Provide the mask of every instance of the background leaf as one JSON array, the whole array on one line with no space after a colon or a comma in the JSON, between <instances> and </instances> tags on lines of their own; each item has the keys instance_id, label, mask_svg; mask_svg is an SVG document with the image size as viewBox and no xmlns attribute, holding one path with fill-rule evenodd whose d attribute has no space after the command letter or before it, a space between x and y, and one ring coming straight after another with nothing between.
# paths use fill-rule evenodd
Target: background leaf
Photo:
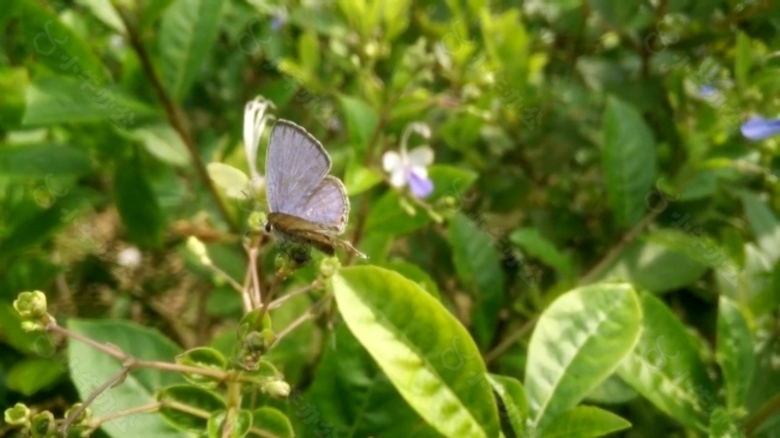
<instances>
[{"instance_id":1,"label":"background leaf","mask_svg":"<svg viewBox=\"0 0 780 438\"><path fill-rule=\"evenodd\" d=\"M656 167L655 142L652 132L644 121L640 113L632 106L612 96L608 101L604 118L602 159L609 200L618 223L629 227L637 223L646 212L645 198L652 188L656 178Z\"/></svg>"}]
</instances>

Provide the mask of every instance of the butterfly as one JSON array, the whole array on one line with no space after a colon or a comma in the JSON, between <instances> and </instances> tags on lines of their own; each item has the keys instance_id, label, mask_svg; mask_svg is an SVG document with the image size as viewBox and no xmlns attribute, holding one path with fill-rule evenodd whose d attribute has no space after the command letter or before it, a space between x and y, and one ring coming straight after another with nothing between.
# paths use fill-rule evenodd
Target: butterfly
<instances>
[{"instance_id":1,"label":"butterfly","mask_svg":"<svg viewBox=\"0 0 780 438\"><path fill-rule=\"evenodd\" d=\"M266 186L269 211L264 229L296 249L289 254L297 263L305 262L309 257L308 247L313 247L328 255L334 255L337 247L363 258L367 257L346 241L338 238L345 230L349 215L350 206L345 187L339 179L328 174L331 167L331 158L318 140L300 126L285 120L277 120L272 129L266 160Z\"/></svg>"}]
</instances>

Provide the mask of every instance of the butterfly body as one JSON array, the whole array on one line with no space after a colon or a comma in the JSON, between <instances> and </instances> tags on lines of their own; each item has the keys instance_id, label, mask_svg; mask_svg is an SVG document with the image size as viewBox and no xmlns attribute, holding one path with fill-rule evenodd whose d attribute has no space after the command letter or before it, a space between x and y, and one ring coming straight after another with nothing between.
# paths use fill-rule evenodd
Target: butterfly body
<instances>
[{"instance_id":1,"label":"butterfly body","mask_svg":"<svg viewBox=\"0 0 780 438\"><path fill-rule=\"evenodd\" d=\"M313 247L326 254L331 255L335 254L335 248L341 248L360 256L366 257L348 242L336 237L345 231L349 213L349 202L344 185L338 178L328 175L331 165L330 157L320 143L304 129L288 121L278 120L273 128L266 161L267 187L267 196L270 212L267 219L266 230L272 232L284 242ZM296 258L303 258L298 251Z\"/></svg>"}]
</instances>

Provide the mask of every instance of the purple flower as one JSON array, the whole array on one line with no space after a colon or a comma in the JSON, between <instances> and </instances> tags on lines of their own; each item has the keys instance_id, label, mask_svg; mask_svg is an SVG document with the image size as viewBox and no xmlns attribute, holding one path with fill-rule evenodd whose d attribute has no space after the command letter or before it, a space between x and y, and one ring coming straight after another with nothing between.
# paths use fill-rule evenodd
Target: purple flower
<instances>
[{"instance_id":1,"label":"purple flower","mask_svg":"<svg viewBox=\"0 0 780 438\"><path fill-rule=\"evenodd\" d=\"M715 87L711 85L703 85L700 89L700 95L703 97L707 97L715 93L716 91Z\"/></svg>"},{"instance_id":2,"label":"purple flower","mask_svg":"<svg viewBox=\"0 0 780 438\"><path fill-rule=\"evenodd\" d=\"M747 138L751 140L762 140L778 134L780 134L780 118L772 119L766 119L757 115L745 122L741 127L742 134Z\"/></svg>"},{"instance_id":3,"label":"purple flower","mask_svg":"<svg viewBox=\"0 0 780 438\"><path fill-rule=\"evenodd\" d=\"M390 175L390 184L395 187L400 188L408 184L413 195L418 198L423 198L428 196L432 193L434 188L433 183L428 177L427 167L434 161L434 152L429 146L420 146L411 151L407 152L407 144L408 138L412 131L416 132L426 138L430 138L430 130L425 124L413 123L406 128L402 138L400 152L388 151L383 155L383 167Z\"/></svg>"}]
</instances>

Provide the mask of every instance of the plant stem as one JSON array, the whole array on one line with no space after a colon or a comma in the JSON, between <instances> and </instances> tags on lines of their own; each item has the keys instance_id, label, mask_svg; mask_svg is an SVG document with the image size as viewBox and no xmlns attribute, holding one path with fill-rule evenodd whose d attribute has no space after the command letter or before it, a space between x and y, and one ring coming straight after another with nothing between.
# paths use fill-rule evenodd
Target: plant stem
<instances>
[{"instance_id":1,"label":"plant stem","mask_svg":"<svg viewBox=\"0 0 780 438\"><path fill-rule=\"evenodd\" d=\"M124 416L132 415L136 413L142 413L151 412L159 409L163 405L159 402L154 402L148 404L114 412L92 420L90 426L92 430L96 429L102 424Z\"/></svg>"},{"instance_id":2,"label":"plant stem","mask_svg":"<svg viewBox=\"0 0 780 438\"><path fill-rule=\"evenodd\" d=\"M188 151L199 178L206 187L214 201L221 215L232 232L236 234L240 233L239 226L235 223L212 181L204 164L201 160L197 148L189 131L184 117L181 111L175 104L166 91L152 64L150 57L143 44L124 7L114 1L113 4L126 29L128 41L138 57L142 67L165 111L168 121L181 138Z\"/></svg>"},{"instance_id":3,"label":"plant stem","mask_svg":"<svg viewBox=\"0 0 780 438\"><path fill-rule=\"evenodd\" d=\"M71 415L66 418L61 427L60 431L63 436L67 436L67 430L72 424L89 406L96 398L110 387L123 380L132 368L132 364L128 363L121 368L117 373L99 387L94 390Z\"/></svg>"},{"instance_id":4,"label":"plant stem","mask_svg":"<svg viewBox=\"0 0 780 438\"><path fill-rule=\"evenodd\" d=\"M497 358L517 341L524 337L527 333L531 331L537 321L537 317L529 320L517 330L511 333L497 345L494 349L490 351L483 357L486 364L490 363Z\"/></svg>"},{"instance_id":5,"label":"plant stem","mask_svg":"<svg viewBox=\"0 0 780 438\"><path fill-rule=\"evenodd\" d=\"M758 412L745 422L745 436L752 436L754 432L758 429L761 424L779 410L780 410L780 392L768 400L758 411Z\"/></svg>"}]
</instances>

